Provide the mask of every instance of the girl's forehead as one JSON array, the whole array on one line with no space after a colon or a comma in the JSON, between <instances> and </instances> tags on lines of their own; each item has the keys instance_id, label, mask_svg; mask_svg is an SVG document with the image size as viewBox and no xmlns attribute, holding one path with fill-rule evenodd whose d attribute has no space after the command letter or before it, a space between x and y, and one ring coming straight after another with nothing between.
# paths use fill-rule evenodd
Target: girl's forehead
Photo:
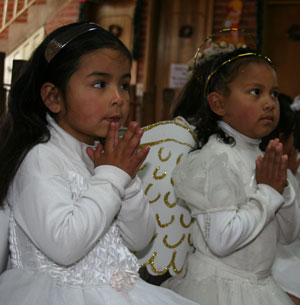
<instances>
[{"instance_id":1,"label":"girl's forehead","mask_svg":"<svg viewBox=\"0 0 300 305\"><path fill-rule=\"evenodd\" d=\"M80 58L80 63L84 63L89 62L92 60L98 61L102 61L105 63L108 61L114 61L119 63L123 63L127 61L129 62L129 58L122 52L119 50L108 48L101 48L92 51L84 55Z\"/></svg>"},{"instance_id":2,"label":"girl's forehead","mask_svg":"<svg viewBox=\"0 0 300 305\"><path fill-rule=\"evenodd\" d=\"M119 71L123 73L129 73L131 69L131 64L129 58L125 54L118 50L105 48L106 49L98 49L90 52L82 56L79 61L77 72L87 73L91 72L100 71L114 71L118 73Z\"/></svg>"},{"instance_id":3,"label":"girl's forehead","mask_svg":"<svg viewBox=\"0 0 300 305\"><path fill-rule=\"evenodd\" d=\"M273 67L267 63L263 61L258 61L254 62L250 62L240 66L234 78L230 84L239 84L243 86L253 84L262 84L274 87L278 87L278 82L277 75Z\"/></svg>"},{"instance_id":4,"label":"girl's forehead","mask_svg":"<svg viewBox=\"0 0 300 305\"><path fill-rule=\"evenodd\" d=\"M237 73L235 78L240 77L252 75L250 76L254 77L252 76L257 76L258 78L262 78L267 76L271 76L277 78L277 76L276 72L273 67L268 64L267 62L261 61L255 61L251 62L245 63L238 68Z\"/></svg>"},{"instance_id":5,"label":"girl's forehead","mask_svg":"<svg viewBox=\"0 0 300 305\"><path fill-rule=\"evenodd\" d=\"M273 71L275 72L274 68L268 63L266 61L262 60L252 60L254 61L244 62L246 63L241 63L240 67L238 69L239 73L240 72L247 69L248 70L252 70L254 69L258 71L261 70L268 70Z\"/></svg>"}]
</instances>

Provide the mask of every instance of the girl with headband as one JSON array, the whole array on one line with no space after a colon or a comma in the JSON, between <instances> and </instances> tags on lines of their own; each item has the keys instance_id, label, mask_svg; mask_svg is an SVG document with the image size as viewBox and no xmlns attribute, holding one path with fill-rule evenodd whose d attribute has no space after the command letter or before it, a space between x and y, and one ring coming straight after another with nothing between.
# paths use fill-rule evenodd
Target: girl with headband
<instances>
[{"instance_id":1,"label":"girl with headband","mask_svg":"<svg viewBox=\"0 0 300 305\"><path fill-rule=\"evenodd\" d=\"M92 23L76 23L61 27L48 35L33 54L26 68L10 91L8 110L0 129L0 154L1 162L0 201L3 215L10 209L9 233L10 267L0 276L0 305L96 305L121 304L152 305L163 304L170 305L195 304L169 290L148 284L139 278L137 259L132 252L146 247L154 234L155 220L143 191L141 182L136 173L149 152L149 147L138 148L143 133L136 122L129 123L128 130L120 140L117 129L125 123L129 108L129 91L131 64L131 56L127 48L111 33ZM5 265L5 251L0 251L1 268Z\"/></svg>"},{"instance_id":2,"label":"girl with headband","mask_svg":"<svg viewBox=\"0 0 300 305\"><path fill-rule=\"evenodd\" d=\"M264 155L259 147L261 139L273 131L279 121L279 111L278 98L279 88L276 73L270 60L253 49L239 47L232 50L215 53L197 62L196 58L192 76L181 93L176 115L184 113L186 118L195 125L200 144L200 148L188 154L175 169L172 176L176 194L189 206L194 219L192 236L195 252L187 258L185 274L168 279L163 285L172 289L182 295L202 304L209 305L255 305L270 304L274 305L293 304L290 298L275 282L270 273L277 249L277 243L288 244L297 238L300 228L300 212L296 200L294 190L287 179L287 156L283 154L282 145L277 138L269 142Z\"/></svg>"}]
</instances>

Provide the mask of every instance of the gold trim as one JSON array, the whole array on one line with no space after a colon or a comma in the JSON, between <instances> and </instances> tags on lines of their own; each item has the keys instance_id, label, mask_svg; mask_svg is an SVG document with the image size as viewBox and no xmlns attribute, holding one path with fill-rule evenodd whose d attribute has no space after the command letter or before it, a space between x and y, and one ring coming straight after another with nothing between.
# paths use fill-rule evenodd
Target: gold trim
<instances>
[{"instance_id":1,"label":"gold trim","mask_svg":"<svg viewBox=\"0 0 300 305\"><path fill-rule=\"evenodd\" d=\"M177 202L177 201L176 199L174 203L170 203L168 199L168 198L170 194L170 192L167 192L164 197L164 203L170 208L172 208L176 206Z\"/></svg>"},{"instance_id":2,"label":"gold trim","mask_svg":"<svg viewBox=\"0 0 300 305\"><path fill-rule=\"evenodd\" d=\"M173 249L177 247L182 243L185 238L185 233L183 233L182 236L178 242L172 245L167 242L168 235L166 234L163 239L163 242L166 247L170 249Z\"/></svg>"},{"instance_id":3,"label":"gold trim","mask_svg":"<svg viewBox=\"0 0 300 305\"><path fill-rule=\"evenodd\" d=\"M159 233L155 233L149 243L150 244L157 238L158 234Z\"/></svg>"},{"instance_id":4,"label":"gold trim","mask_svg":"<svg viewBox=\"0 0 300 305\"><path fill-rule=\"evenodd\" d=\"M158 152L158 156L161 162L165 162L169 160L171 156L171 152L168 152L170 153L166 156L168 157L163 158L162 155L161 155L164 148L165 147L160 147Z\"/></svg>"},{"instance_id":5,"label":"gold trim","mask_svg":"<svg viewBox=\"0 0 300 305\"><path fill-rule=\"evenodd\" d=\"M194 57L194 68L193 66L194 71L196 71L197 63L198 56L202 48L208 40L209 40L215 37L216 35L217 34L227 32L231 32L237 31L242 32L247 34L245 30L236 28L225 28L218 31L215 33L213 33L205 38L197 49L195 54ZM252 36L252 35L248 33L248 35Z\"/></svg>"},{"instance_id":6,"label":"gold trim","mask_svg":"<svg viewBox=\"0 0 300 305\"><path fill-rule=\"evenodd\" d=\"M205 38L198 48L196 52L194 57L193 72L197 78L199 78L197 68L197 62L198 56L201 52L200 51L207 41L215 37L216 35L217 34L227 32L240 32L252 37L254 41L256 41L255 40L252 34L248 33L244 29L234 28L224 28L217 32L212 34ZM226 64L231 62L232 61L241 57L248 56L258 56L263 58L267 61L272 65L271 59L261 54L254 52L247 52L249 53L240 54L231 58L227 60L221 64L215 69L210 73L206 80L204 88L204 95L206 98L207 94L207 90L208 84L212 76L222 67Z\"/></svg>"},{"instance_id":7,"label":"gold trim","mask_svg":"<svg viewBox=\"0 0 300 305\"><path fill-rule=\"evenodd\" d=\"M192 149L194 149L194 146L193 146L188 143L182 142L175 139L168 138L166 139L160 140L152 142L145 143L140 145L140 148L142 148L146 146L154 146L162 143L169 142L176 142L174 143L185 145L191 148Z\"/></svg>"},{"instance_id":8,"label":"gold trim","mask_svg":"<svg viewBox=\"0 0 300 305\"><path fill-rule=\"evenodd\" d=\"M160 192L155 199L149 200L149 204L151 204L157 201L158 201L161 196Z\"/></svg>"},{"instance_id":9,"label":"gold trim","mask_svg":"<svg viewBox=\"0 0 300 305\"><path fill-rule=\"evenodd\" d=\"M139 171L143 171L147 166L147 164L145 164L141 166L138 170Z\"/></svg>"},{"instance_id":10,"label":"gold trim","mask_svg":"<svg viewBox=\"0 0 300 305\"><path fill-rule=\"evenodd\" d=\"M192 217L189 224L185 224L183 220L184 215L182 213L180 216L180 221L181 225L185 228L189 228L193 222L193 218Z\"/></svg>"},{"instance_id":11,"label":"gold trim","mask_svg":"<svg viewBox=\"0 0 300 305\"><path fill-rule=\"evenodd\" d=\"M144 193L146 194L144 195L147 195L149 190L153 185L151 182L146 188Z\"/></svg>"},{"instance_id":12,"label":"gold trim","mask_svg":"<svg viewBox=\"0 0 300 305\"><path fill-rule=\"evenodd\" d=\"M180 163L182 156L183 158L183 153L181 153L178 157L176 161L176 165L178 165Z\"/></svg>"},{"instance_id":13,"label":"gold trim","mask_svg":"<svg viewBox=\"0 0 300 305\"><path fill-rule=\"evenodd\" d=\"M191 135L194 139L197 144L199 143L197 138L195 134L192 129L191 129L185 125L183 125L179 123L174 120L172 121L163 121L159 122L146 126L142 128L144 132L152 129L158 126L163 125L174 124L183 128L187 130Z\"/></svg>"},{"instance_id":14,"label":"gold trim","mask_svg":"<svg viewBox=\"0 0 300 305\"><path fill-rule=\"evenodd\" d=\"M154 171L153 174L153 178L156 180L161 180L166 177L167 173L168 172L163 172L162 175L158 176L157 174L160 169L160 166L157 166Z\"/></svg>"},{"instance_id":15,"label":"gold trim","mask_svg":"<svg viewBox=\"0 0 300 305\"><path fill-rule=\"evenodd\" d=\"M148 201L149 199L149 204L151 204L157 201L161 196L161 194L159 193L156 198L151 200L149 198ZM146 188L144 194L145 192L146 197L148 194L149 190L153 185L151 182Z\"/></svg>"},{"instance_id":16,"label":"gold trim","mask_svg":"<svg viewBox=\"0 0 300 305\"><path fill-rule=\"evenodd\" d=\"M210 80L216 73L220 69L225 65L237 59L242 57L251 56L260 57L264 59L272 65L273 65L270 59L270 58L267 57L261 54L254 52L250 52L246 53L243 53L228 59L221 64L210 73L206 80L204 88L204 96L207 96L207 88Z\"/></svg>"},{"instance_id":17,"label":"gold trim","mask_svg":"<svg viewBox=\"0 0 300 305\"><path fill-rule=\"evenodd\" d=\"M165 274L170 268L172 266L173 269L176 274L180 274L182 272L183 268L182 267L179 271L176 267L175 264L175 260L177 252L175 250L172 254L172 257L169 264L164 268L161 270L156 269L154 260L157 256L157 252L154 252L151 257L146 263L140 265L143 267L149 264L154 273L161 275Z\"/></svg>"},{"instance_id":18,"label":"gold trim","mask_svg":"<svg viewBox=\"0 0 300 305\"><path fill-rule=\"evenodd\" d=\"M188 243L192 248L193 246L193 244L191 240L191 233L189 233L188 236Z\"/></svg>"},{"instance_id":19,"label":"gold trim","mask_svg":"<svg viewBox=\"0 0 300 305\"><path fill-rule=\"evenodd\" d=\"M172 214L171 219L168 223L162 224L160 219L159 214L156 214L156 219L159 226L159 227L163 228L167 227L173 223L175 219L175 216L173 215Z\"/></svg>"}]
</instances>

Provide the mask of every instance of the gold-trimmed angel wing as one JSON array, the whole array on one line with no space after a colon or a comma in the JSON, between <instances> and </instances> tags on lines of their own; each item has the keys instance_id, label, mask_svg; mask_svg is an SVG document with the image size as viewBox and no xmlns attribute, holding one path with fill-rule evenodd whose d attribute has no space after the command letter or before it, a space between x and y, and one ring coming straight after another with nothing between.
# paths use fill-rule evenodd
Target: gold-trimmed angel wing
<instances>
[{"instance_id":1,"label":"gold-trimmed angel wing","mask_svg":"<svg viewBox=\"0 0 300 305\"><path fill-rule=\"evenodd\" d=\"M146 159L139 170L138 175L143 181L144 189L156 218L157 230L152 240L147 248L140 252L136 253L141 265L146 267L148 272L153 275L162 275L168 271L172 275L180 274L184 263L188 254L192 251L191 228L192 219L189 211L181 199L176 198L171 176L172 171L181 160L183 156L192 150L197 147L197 139L191 126L181 117L178 117L173 120L160 122L144 127L144 134L141 141L142 146L149 145L151 149Z\"/></svg>"}]
</instances>

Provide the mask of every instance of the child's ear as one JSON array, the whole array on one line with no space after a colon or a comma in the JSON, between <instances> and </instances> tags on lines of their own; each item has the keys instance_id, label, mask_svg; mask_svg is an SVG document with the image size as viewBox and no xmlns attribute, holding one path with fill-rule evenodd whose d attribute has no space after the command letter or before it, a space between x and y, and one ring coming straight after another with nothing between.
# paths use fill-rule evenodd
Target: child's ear
<instances>
[{"instance_id":1,"label":"child's ear","mask_svg":"<svg viewBox=\"0 0 300 305\"><path fill-rule=\"evenodd\" d=\"M45 82L42 86L40 91L41 97L46 107L53 113L58 113L61 111L62 107L62 98L60 93L57 87L53 84L49 82Z\"/></svg>"},{"instance_id":2,"label":"child's ear","mask_svg":"<svg viewBox=\"0 0 300 305\"><path fill-rule=\"evenodd\" d=\"M211 92L207 97L209 105L212 111L221 117L224 116L225 112L224 105L222 97L219 93L215 92Z\"/></svg>"}]
</instances>

